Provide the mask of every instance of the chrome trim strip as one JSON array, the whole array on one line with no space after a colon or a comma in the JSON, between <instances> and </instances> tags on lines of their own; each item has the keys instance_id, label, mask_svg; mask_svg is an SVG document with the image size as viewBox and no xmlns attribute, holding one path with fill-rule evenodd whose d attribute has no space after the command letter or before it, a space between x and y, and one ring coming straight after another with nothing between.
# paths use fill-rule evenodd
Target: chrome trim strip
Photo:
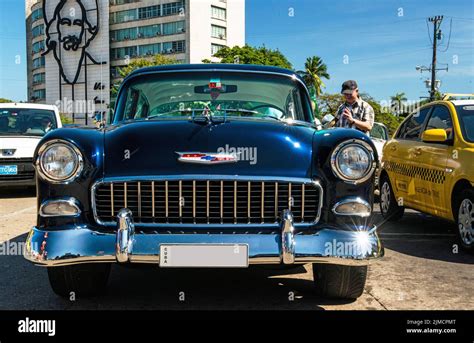
<instances>
[{"instance_id":1,"label":"chrome trim strip","mask_svg":"<svg viewBox=\"0 0 474 343\"><path fill-rule=\"evenodd\" d=\"M211 181L207 180L206 185L206 190L207 194L206 201L206 208L207 222L209 225L210 211L210 182Z\"/></svg>"},{"instance_id":2,"label":"chrome trim strip","mask_svg":"<svg viewBox=\"0 0 474 343\"><path fill-rule=\"evenodd\" d=\"M117 262L122 263L128 262L131 255L133 251L134 233L135 233L134 228L133 217L132 213L129 209L125 208L120 210L117 216L116 250L115 249L116 258Z\"/></svg>"},{"instance_id":3,"label":"chrome trim strip","mask_svg":"<svg viewBox=\"0 0 474 343\"><path fill-rule=\"evenodd\" d=\"M291 197L292 191L292 185L290 182L288 185L288 208L291 212L292 200L292 195Z\"/></svg>"},{"instance_id":4,"label":"chrome trim strip","mask_svg":"<svg viewBox=\"0 0 474 343\"><path fill-rule=\"evenodd\" d=\"M301 222L304 222L304 215L305 207L304 209L305 201L305 185L303 182L302 187L302 203L301 218Z\"/></svg>"},{"instance_id":5,"label":"chrome trim strip","mask_svg":"<svg viewBox=\"0 0 474 343\"><path fill-rule=\"evenodd\" d=\"M152 181L152 186L151 184L152 190L152 217L155 217L155 181Z\"/></svg>"},{"instance_id":6,"label":"chrome trim strip","mask_svg":"<svg viewBox=\"0 0 474 343\"><path fill-rule=\"evenodd\" d=\"M168 181L165 181L165 216L168 221L168 213L169 215L168 209L169 205L168 207Z\"/></svg>"},{"instance_id":7,"label":"chrome trim strip","mask_svg":"<svg viewBox=\"0 0 474 343\"><path fill-rule=\"evenodd\" d=\"M203 175L187 175L155 176L151 177L147 176L126 178L116 177L100 179L94 183L91 188L91 200L93 215L97 224L104 226L116 226L116 222L104 222L98 219L95 195L97 187L101 184L110 182L141 181L165 180L165 185L167 185L169 180L177 180L180 176L184 180L194 179L199 180L227 180L248 181L249 192L248 201L248 208L249 224L227 224L233 227L247 227L250 223L250 186L251 180L256 181L264 180L270 182L288 182L290 181L311 184L319 189L319 199L317 215L316 219L312 222L304 223L294 223L294 227L307 227L315 225L319 222L321 215L324 196L324 191L319 180L314 180L306 178L299 178L255 176L210 175L205 174ZM140 223L140 226L147 227L155 227L159 228L174 227L188 227L186 224L152 223ZM259 227L278 228L278 223L268 223L266 224L257 224ZM211 228L216 227L222 227L222 224L212 224L208 223L198 225ZM165 195L166 211L166 218L168 218L168 206L167 197ZM189 224L190 227L196 227L196 224ZM167 195L167 186L165 190Z\"/></svg>"},{"instance_id":8,"label":"chrome trim strip","mask_svg":"<svg viewBox=\"0 0 474 343\"><path fill-rule=\"evenodd\" d=\"M196 221L196 182L197 181L193 180L193 218L194 224Z\"/></svg>"},{"instance_id":9,"label":"chrome trim strip","mask_svg":"<svg viewBox=\"0 0 474 343\"><path fill-rule=\"evenodd\" d=\"M182 219L182 209L184 202L181 200L183 200L182 195L182 180L180 180L178 181L179 189L179 198L178 196L179 202L178 206L179 210L179 217L181 221Z\"/></svg>"},{"instance_id":10,"label":"chrome trim strip","mask_svg":"<svg viewBox=\"0 0 474 343\"><path fill-rule=\"evenodd\" d=\"M127 208L128 208L127 198L128 198L127 186L127 182L124 182L124 207Z\"/></svg>"},{"instance_id":11,"label":"chrome trim strip","mask_svg":"<svg viewBox=\"0 0 474 343\"><path fill-rule=\"evenodd\" d=\"M223 182L221 179L220 184L220 215L221 223L223 223Z\"/></svg>"},{"instance_id":12,"label":"chrome trim strip","mask_svg":"<svg viewBox=\"0 0 474 343\"><path fill-rule=\"evenodd\" d=\"M142 216L141 199L141 182L138 182L137 184L137 188L138 206L138 217L141 218Z\"/></svg>"},{"instance_id":13,"label":"chrome trim strip","mask_svg":"<svg viewBox=\"0 0 474 343\"><path fill-rule=\"evenodd\" d=\"M237 181L234 181L234 224L238 223L237 222Z\"/></svg>"},{"instance_id":14,"label":"chrome trim strip","mask_svg":"<svg viewBox=\"0 0 474 343\"><path fill-rule=\"evenodd\" d=\"M275 206L274 210L275 222L277 221L278 217L278 182L275 182Z\"/></svg>"},{"instance_id":15,"label":"chrome trim strip","mask_svg":"<svg viewBox=\"0 0 474 343\"><path fill-rule=\"evenodd\" d=\"M247 185L248 187L247 192L247 209L248 223L251 223L251 181L248 181Z\"/></svg>"},{"instance_id":16,"label":"chrome trim strip","mask_svg":"<svg viewBox=\"0 0 474 343\"><path fill-rule=\"evenodd\" d=\"M296 247L294 235L293 216L290 210L287 209L282 212L281 231L281 250L282 248L281 255L282 253L281 259L283 263L287 265L295 263L295 247Z\"/></svg>"},{"instance_id":17,"label":"chrome trim strip","mask_svg":"<svg viewBox=\"0 0 474 343\"><path fill-rule=\"evenodd\" d=\"M261 185L261 216L262 224L264 221L264 186L265 184L262 180Z\"/></svg>"},{"instance_id":18,"label":"chrome trim strip","mask_svg":"<svg viewBox=\"0 0 474 343\"><path fill-rule=\"evenodd\" d=\"M111 203L111 215L113 218L114 214L114 192L113 187L114 183L110 183L110 187Z\"/></svg>"},{"instance_id":19,"label":"chrome trim strip","mask_svg":"<svg viewBox=\"0 0 474 343\"><path fill-rule=\"evenodd\" d=\"M334 214L344 216L368 217L372 214L372 210L370 204L366 201L363 199L359 197L350 197L343 199L338 202L333 206L332 211ZM337 208L341 205L347 204L350 203L357 203L363 205L367 208L368 213L360 213L356 212L348 213L342 213L337 211Z\"/></svg>"},{"instance_id":20,"label":"chrome trim strip","mask_svg":"<svg viewBox=\"0 0 474 343\"><path fill-rule=\"evenodd\" d=\"M64 197L62 198L54 198L43 201L41 204L38 212L40 216L45 218L52 217L79 217L82 212L80 208L79 201L73 197ZM43 208L53 203L65 203L74 208L76 212L75 214L65 215L56 215L48 214L44 213L44 209Z\"/></svg>"}]
</instances>

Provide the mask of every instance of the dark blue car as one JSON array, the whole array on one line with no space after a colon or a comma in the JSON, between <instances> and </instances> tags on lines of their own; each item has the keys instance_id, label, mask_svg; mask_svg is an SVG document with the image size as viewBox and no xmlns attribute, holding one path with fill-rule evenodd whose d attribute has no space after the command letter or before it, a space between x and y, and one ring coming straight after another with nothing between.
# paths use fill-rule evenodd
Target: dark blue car
<instances>
[{"instance_id":1,"label":"dark blue car","mask_svg":"<svg viewBox=\"0 0 474 343\"><path fill-rule=\"evenodd\" d=\"M363 293L369 260L383 256L383 248L371 220L377 153L369 137L355 130L342 129L316 130L307 88L293 71L271 67L216 64L178 65L139 69L125 79L120 90L112 123L104 128L80 128L58 129L46 135L38 146L35 157L38 180L38 222L28 236L25 257L33 263L46 266L52 288L58 295L69 296L70 290L83 295L97 294L105 289L111 264L156 264L163 268L184 267L245 268L252 264L313 264L316 292L327 297L356 298Z\"/></svg>"}]
</instances>

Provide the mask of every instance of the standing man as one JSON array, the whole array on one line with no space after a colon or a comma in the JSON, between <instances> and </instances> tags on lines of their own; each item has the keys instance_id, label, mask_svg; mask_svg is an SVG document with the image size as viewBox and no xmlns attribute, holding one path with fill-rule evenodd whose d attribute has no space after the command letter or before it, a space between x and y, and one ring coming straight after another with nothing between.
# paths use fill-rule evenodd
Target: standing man
<instances>
[{"instance_id":1,"label":"standing man","mask_svg":"<svg viewBox=\"0 0 474 343\"><path fill-rule=\"evenodd\" d=\"M335 127L350 128L356 129L365 133L368 135L373 127L374 119L374 111L370 104L360 98L358 86L355 80L348 80L343 83L341 93L344 95L345 101L338 109L335 118Z\"/></svg>"}]
</instances>

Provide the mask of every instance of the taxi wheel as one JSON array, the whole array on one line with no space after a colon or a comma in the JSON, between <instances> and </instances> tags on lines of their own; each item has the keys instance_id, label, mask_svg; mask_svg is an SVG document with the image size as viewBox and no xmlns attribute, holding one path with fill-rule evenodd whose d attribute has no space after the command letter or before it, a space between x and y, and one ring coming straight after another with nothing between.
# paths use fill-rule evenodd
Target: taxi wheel
<instances>
[{"instance_id":1,"label":"taxi wheel","mask_svg":"<svg viewBox=\"0 0 474 343\"><path fill-rule=\"evenodd\" d=\"M389 221L396 221L402 218L404 213L404 207L398 205L388 176L385 173L380 180L380 208L382 216Z\"/></svg>"},{"instance_id":2,"label":"taxi wheel","mask_svg":"<svg viewBox=\"0 0 474 343\"><path fill-rule=\"evenodd\" d=\"M313 264L313 274L316 294L326 298L355 299L361 296L365 286L367 275L367 266L350 266L326 264Z\"/></svg>"},{"instance_id":3,"label":"taxi wheel","mask_svg":"<svg viewBox=\"0 0 474 343\"><path fill-rule=\"evenodd\" d=\"M463 191L462 191L458 197L456 197L455 208L456 212L455 213L456 223L458 228L457 232L458 240L462 248L471 252L474 251L474 189L468 189Z\"/></svg>"},{"instance_id":4,"label":"taxi wheel","mask_svg":"<svg viewBox=\"0 0 474 343\"><path fill-rule=\"evenodd\" d=\"M99 263L97 264L81 264L68 266L52 267L47 268L50 284L54 292L62 297L81 296L91 296L100 294L105 291L110 272L111 264Z\"/></svg>"}]
</instances>

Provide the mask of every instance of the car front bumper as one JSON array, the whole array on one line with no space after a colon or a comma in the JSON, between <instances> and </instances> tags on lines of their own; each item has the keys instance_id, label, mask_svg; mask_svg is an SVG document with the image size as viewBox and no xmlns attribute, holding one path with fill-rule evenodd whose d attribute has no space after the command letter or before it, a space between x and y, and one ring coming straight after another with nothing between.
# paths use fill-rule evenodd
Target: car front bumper
<instances>
[{"instance_id":1,"label":"car front bumper","mask_svg":"<svg viewBox=\"0 0 474 343\"><path fill-rule=\"evenodd\" d=\"M361 227L356 230L338 229L328 226L309 233L301 232L295 233L291 211L284 212L280 232L269 234L200 234L170 233L161 234L151 233L136 233L130 211L124 209L119 214L116 234L99 232L92 226L85 225L52 230L45 230L35 227L31 229L27 239L24 255L27 260L36 264L50 267L86 263L160 263L160 244L247 244L249 248L249 264L284 264L323 263L347 265L367 265L370 260L381 258L384 254L384 250L376 231L376 227Z\"/></svg>"}]
</instances>

